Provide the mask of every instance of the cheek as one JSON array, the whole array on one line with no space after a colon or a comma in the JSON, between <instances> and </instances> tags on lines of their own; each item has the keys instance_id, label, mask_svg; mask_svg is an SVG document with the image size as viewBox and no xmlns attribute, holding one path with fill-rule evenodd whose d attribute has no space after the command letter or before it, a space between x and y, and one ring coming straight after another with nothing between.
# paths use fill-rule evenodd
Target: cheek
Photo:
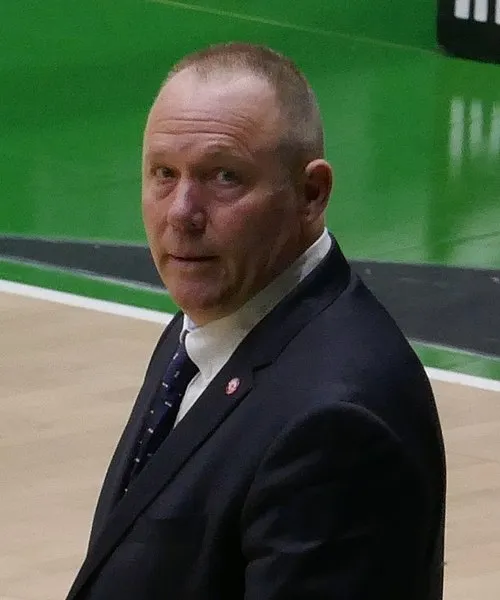
<instances>
[{"instance_id":1,"label":"cheek","mask_svg":"<svg viewBox=\"0 0 500 600\"><path fill-rule=\"evenodd\" d=\"M161 229L162 223L161 214L159 210L160 203L156 202L149 196L144 196L142 202L142 216L145 229L149 239L153 239Z\"/></svg>"},{"instance_id":2,"label":"cheek","mask_svg":"<svg viewBox=\"0 0 500 600\"><path fill-rule=\"evenodd\" d=\"M293 237L298 220L296 212L293 211L289 198L269 197L259 203L251 203L234 212L232 216L228 216L225 229L231 232L235 239L236 244L250 247L259 253L263 253L269 248L280 243L284 238Z\"/></svg>"},{"instance_id":3,"label":"cheek","mask_svg":"<svg viewBox=\"0 0 500 600\"><path fill-rule=\"evenodd\" d=\"M218 215L215 236L218 246L225 257L225 264L232 274L238 278L242 277L242 272L250 273L260 269L265 269L271 256L276 254L276 248L284 245L284 238L288 239L292 234L292 228L286 213L282 208L270 208L266 210L255 210L255 206L248 207L244 206Z\"/></svg>"},{"instance_id":4,"label":"cheek","mask_svg":"<svg viewBox=\"0 0 500 600\"><path fill-rule=\"evenodd\" d=\"M211 222L214 237L221 252L229 256L241 256L246 248L252 243L255 233L258 228L259 223L252 213L241 208L231 207L231 210L218 211L218 214L212 216Z\"/></svg>"},{"instance_id":5,"label":"cheek","mask_svg":"<svg viewBox=\"0 0 500 600\"><path fill-rule=\"evenodd\" d=\"M151 198L149 194L145 191L143 191L141 208L142 210L142 214L143 220L146 226L150 224L152 220L153 207L153 203Z\"/></svg>"}]
</instances>

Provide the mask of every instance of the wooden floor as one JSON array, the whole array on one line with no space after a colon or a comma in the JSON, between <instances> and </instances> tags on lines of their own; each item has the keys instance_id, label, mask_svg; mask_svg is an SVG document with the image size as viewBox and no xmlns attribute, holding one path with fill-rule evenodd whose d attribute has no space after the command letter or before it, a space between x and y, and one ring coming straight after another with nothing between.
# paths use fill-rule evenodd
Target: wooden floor
<instances>
[{"instance_id":1,"label":"wooden floor","mask_svg":"<svg viewBox=\"0 0 500 600\"><path fill-rule=\"evenodd\" d=\"M55 600L64 598L84 554L91 518L99 487L111 453L129 412L161 325L0 293L0 600ZM500 587L500 393L475 390L459 385L436 383L435 388L446 439L449 470L446 600L498 600Z\"/></svg>"}]
</instances>

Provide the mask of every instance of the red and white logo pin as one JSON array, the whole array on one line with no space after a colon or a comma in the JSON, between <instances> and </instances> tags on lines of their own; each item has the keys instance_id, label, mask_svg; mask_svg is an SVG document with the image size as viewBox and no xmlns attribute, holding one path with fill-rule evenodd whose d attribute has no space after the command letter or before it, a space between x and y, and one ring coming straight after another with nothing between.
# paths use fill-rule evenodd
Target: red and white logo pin
<instances>
[{"instance_id":1,"label":"red and white logo pin","mask_svg":"<svg viewBox=\"0 0 500 600\"><path fill-rule=\"evenodd\" d=\"M232 378L228 383L226 387L226 393L227 395L231 395L235 393L238 388L240 384L240 379L238 378Z\"/></svg>"}]
</instances>

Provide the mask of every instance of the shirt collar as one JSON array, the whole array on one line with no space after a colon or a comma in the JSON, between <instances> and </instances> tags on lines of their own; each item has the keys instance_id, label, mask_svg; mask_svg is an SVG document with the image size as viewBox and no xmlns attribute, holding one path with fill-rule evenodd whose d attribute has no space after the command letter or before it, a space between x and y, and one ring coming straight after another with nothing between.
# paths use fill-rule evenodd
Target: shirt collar
<instances>
[{"instance_id":1,"label":"shirt collar","mask_svg":"<svg viewBox=\"0 0 500 600\"><path fill-rule=\"evenodd\" d=\"M326 227L321 236L287 269L234 313L223 318L212 322L202 327L197 327L188 316L184 315L181 337L185 336L186 350L191 359L200 370L200 375L209 382L224 365L249 332L322 261L330 249L332 241Z\"/></svg>"}]
</instances>

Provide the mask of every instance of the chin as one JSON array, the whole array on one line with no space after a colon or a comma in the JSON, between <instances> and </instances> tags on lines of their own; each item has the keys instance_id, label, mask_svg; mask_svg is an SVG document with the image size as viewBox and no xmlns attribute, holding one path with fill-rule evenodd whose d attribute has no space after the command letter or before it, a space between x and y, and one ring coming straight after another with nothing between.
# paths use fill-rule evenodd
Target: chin
<instances>
[{"instance_id":1,"label":"chin","mask_svg":"<svg viewBox=\"0 0 500 600\"><path fill-rule=\"evenodd\" d=\"M216 293L215 291L211 293L207 290L196 289L195 286L183 286L183 289L171 288L167 287L169 294L180 309L197 323L201 321L214 320L220 311L220 303L221 295Z\"/></svg>"}]
</instances>

